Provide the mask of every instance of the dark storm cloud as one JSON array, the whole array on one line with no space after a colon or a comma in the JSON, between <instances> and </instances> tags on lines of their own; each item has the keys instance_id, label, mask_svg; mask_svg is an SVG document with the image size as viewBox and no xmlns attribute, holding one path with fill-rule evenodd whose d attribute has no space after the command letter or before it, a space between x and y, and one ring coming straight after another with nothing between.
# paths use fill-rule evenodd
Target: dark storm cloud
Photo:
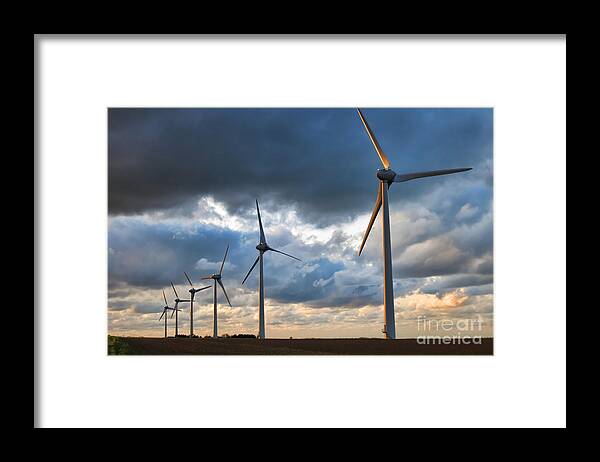
<instances>
[{"instance_id":1,"label":"dark storm cloud","mask_svg":"<svg viewBox=\"0 0 600 462\"><path fill-rule=\"evenodd\" d=\"M363 213L372 206L376 190L375 171L381 165L354 109L109 109L109 211L110 215L137 214L149 211L187 208L201 196L212 195L225 204L230 213L245 213L255 197L264 197L281 205L293 205L308 220L318 225L325 225ZM452 176L451 181L491 185L491 153L492 111L488 109L366 109L364 113L397 172L465 166L477 168L467 176ZM441 188L450 178L442 178L402 184L402 199L409 199L433 188Z\"/></svg>"}]
</instances>

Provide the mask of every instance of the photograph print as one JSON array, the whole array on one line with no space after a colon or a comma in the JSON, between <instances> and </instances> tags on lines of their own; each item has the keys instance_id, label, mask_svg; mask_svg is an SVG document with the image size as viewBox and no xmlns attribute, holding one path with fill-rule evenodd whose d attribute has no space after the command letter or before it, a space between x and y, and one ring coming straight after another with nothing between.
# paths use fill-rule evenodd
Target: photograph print
<instances>
[{"instance_id":1,"label":"photograph print","mask_svg":"<svg viewBox=\"0 0 600 462\"><path fill-rule=\"evenodd\" d=\"M108 108L108 251L107 343L108 355L493 355L493 108Z\"/></svg>"}]
</instances>

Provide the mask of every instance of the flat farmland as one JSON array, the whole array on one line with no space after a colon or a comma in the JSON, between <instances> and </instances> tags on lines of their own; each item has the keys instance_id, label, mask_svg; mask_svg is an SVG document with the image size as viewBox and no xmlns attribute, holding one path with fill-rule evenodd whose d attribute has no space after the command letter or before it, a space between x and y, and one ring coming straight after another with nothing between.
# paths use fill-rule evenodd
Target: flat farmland
<instances>
[{"instance_id":1,"label":"flat farmland","mask_svg":"<svg viewBox=\"0 0 600 462\"><path fill-rule=\"evenodd\" d=\"M450 343L446 344L438 342L426 344L419 343L416 339L405 339L389 340L369 338L343 339L269 339L261 340L252 338L178 338L125 337L109 336L108 347L108 355L493 355L493 338L481 338L481 344L473 343Z\"/></svg>"}]
</instances>

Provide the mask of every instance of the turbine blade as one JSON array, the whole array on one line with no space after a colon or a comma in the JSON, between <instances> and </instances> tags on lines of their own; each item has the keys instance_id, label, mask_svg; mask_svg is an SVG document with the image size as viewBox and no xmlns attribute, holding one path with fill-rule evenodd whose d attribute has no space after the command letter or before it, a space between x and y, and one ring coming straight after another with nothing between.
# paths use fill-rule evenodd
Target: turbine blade
<instances>
[{"instance_id":1,"label":"turbine blade","mask_svg":"<svg viewBox=\"0 0 600 462\"><path fill-rule=\"evenodd\" d=\"M472 170L472 168L457 168L455 169L447 169L431 171L410 173L397 175L394 178L393 182L403 182L419 178L443 175L457 173Z\"/></svg>"},{"instance_id":2,"label":"turbine blade","mask_svg":"<svg viewBox=\"0 0 600 462\"><path fill-rule=\"evenodd\" d=\"M360 109L357 108L358 113L364 126L367 131L369 138L370 138L385 169L388 169L390 165L389 159L387 157L384 153L375 137L370 128Z\"/></svg>"},{"instance_id":3,"label":"turbine blade","mask_svg":"<svg viewBox=\"0 0 600 462\"><path fill-rule=\"evenodd\" d=\"M298 258L283 252L272 248L270 248L268 249L274 252L282 254L299 261L303 261Z\"/></svg>"},{"instance_id":4,"label":"turbine blade","mask_svg":"<svg viewBox=\"0 0 600 462\"><path fill-rule=\"evenodd\" d=\"M196 292L208 289L212 287L212 285L208 285L210 286L206 286L199 289L196 289Z\"/></svg>"},{"instance_id":5,"label":"turbine blade","mask_svg":"<svg viewBox=\"0 0 600 462\"><path fill-rule=\"evenodd\" d=\"M221 280L217 280L217 281L221 288L227 300L230 307L232 307L231 303L230 302L229 298L227 294L224 286Z\"/></svg>"},{"instance_id":6,"label":"turbine blade","mask_svg":"<svg viewBox=\"0 0 600 462\"><path fill-rule=\"evenodd\" d=\"M159 319L159 321L162 319L165 314L166 310L163 309L163 311Z\"/></svg>"},{"instance_id":7,"label":"turbine blade","mask_svg":"<svg viewBox=\"0 0 600 462\"><path fill-rule=\"evenodd\" d=\"M382 192L383 182L379 182L378 191L376 202L367 228L364 235L358 254L360 256L367 239L369 235L375 220L381 207L382 201Z\"/></svg>"},{"instance_id":8,"label":"turbine blade","mask_svg":"<svg viewBox=\"0 0 600 462\"><path fill-rule=\"evenodd\" d=\"M266 240L264 232L259 208L258 201L256 200L257 213L258 217L260 232L260 243L266 243Z\"/></svg>"},{"instance_id":9,"label":"turbine blade","mask_svg":"<svg viewBox=\"0 0 600 462\"><path fill-rule=\"evenodd\" d=\"M193 288L193 284L190 279L186 272L184 270L184 273L191 287Z\"/></svg>"},{"instance_id":10,"label":"turbine blade","mask_svg":"<svg viewBox=\"0 0 600 462\"><path fill-rule=\"evenodd\" d=\"M179 297L177 293L174 285L173 282L170 282L172 287L177 299L179 299Z\"/></svg>"},{"instance_id":11,"label":"turbine blade","mask_svg":"<svg viewBox=\"0 0 600 462\"><path fill-rule=\"evenodd\" d=\"M218 275L222 274L222 272L227 255L228 254L229 244L228 244L226 249L224 257Z\"/></svg>"},{"instance_id":12,"label":"turbine blade","mask_svg":"<svg viewBox=\"0 0 600 462\"><path fill-rule=\"evenodd\" d=\"M164 289L162 290L164 301L165 301L165 305L169 305L168 304L164 290Z\"/></svg>"},{"instance_id":13,"label":"turbine blade","mask_svg":"<svg viewBox=\"0 0 600 462\"><path fill-rule=\"evenodd\" d=\"M251 268L250 269L242 282L242 286L251 273L253 269L254 269L258 262L260 257L260 255L259 255L254 262Z\"/></svg>"},{"instance_id":14,"label":"turbine blade","mask_svg":"<svg viewBox=\"0 0 600 462\"><path fill-rule=\"evenodd\" d=\"M208 276L200 278L200 280L205 280L212 279L212 276Z\"/></svg>"}]
</instances>

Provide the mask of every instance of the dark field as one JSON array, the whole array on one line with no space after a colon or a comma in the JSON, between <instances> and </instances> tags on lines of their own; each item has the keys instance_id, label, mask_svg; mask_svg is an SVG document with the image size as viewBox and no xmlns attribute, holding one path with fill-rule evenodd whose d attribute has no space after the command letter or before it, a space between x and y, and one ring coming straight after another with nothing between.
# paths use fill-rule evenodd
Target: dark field
<instances>
[{"instance_id":1,"label":"dark field","mask_svg":"<svg viewBox=\"0 0 600 462\"><path fill-rule=\"evenodd\" d=\"M493 355L493 338L483 338L480 344L419 344L416 339L406 339L392 340L359 338L355 339L272 339L260 340L252 338L220 338L216 339L192 338L171 338L119 337L109 336L108 355Z\"/></svg>"}]
</instances>

